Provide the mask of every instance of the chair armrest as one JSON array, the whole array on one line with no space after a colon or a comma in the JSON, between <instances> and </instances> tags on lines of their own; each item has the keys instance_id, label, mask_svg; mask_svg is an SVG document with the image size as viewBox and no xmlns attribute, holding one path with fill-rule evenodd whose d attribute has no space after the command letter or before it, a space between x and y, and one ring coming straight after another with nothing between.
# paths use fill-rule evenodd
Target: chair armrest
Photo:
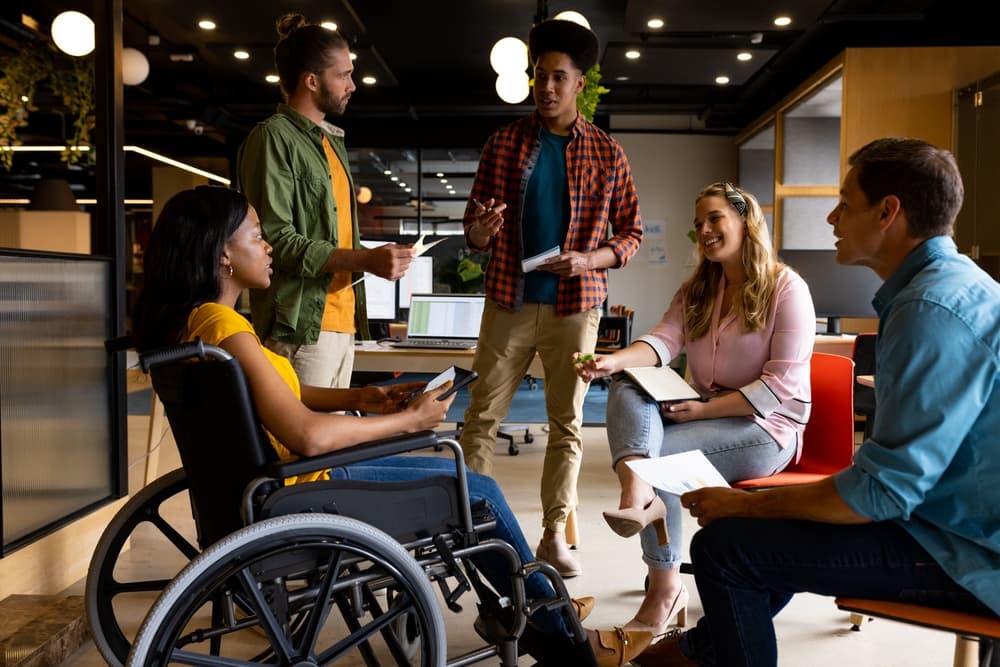
<instances>
[{"instance_id":1,"label":"chair armrest","mask_svg":"<svg viewBox=\"0 0 1000 667\"><path fill-rule=\"evenodd\" d=\"M271 477L280 479L325 469L339 467L365 461L422 449L439 445L438 434L432 431L421 431L421 432L363 443L317 456L295 459L288 459L270 464L265 468L264 473Z\"/></svg>"}]
</instances>

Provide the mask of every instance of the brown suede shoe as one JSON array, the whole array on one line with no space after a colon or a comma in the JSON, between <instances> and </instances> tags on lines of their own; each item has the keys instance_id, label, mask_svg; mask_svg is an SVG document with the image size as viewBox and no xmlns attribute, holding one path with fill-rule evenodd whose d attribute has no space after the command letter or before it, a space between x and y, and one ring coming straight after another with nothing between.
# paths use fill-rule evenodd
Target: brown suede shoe
<instances>
[{"instance_id":1,"label":"brown suede shoe","mask_svg":"<svg viewBox=\"0 0 1000 667\"><path fill-rule=\"evenodd\" d=\"M585 596L578 598L571 598L571 604L579 619L581 621L585 620L590 614L596 603L594 596Z\"/></svg>"},{"instance_id":2,"label":"brown suede shoe","mask_svg":"<svg viewBox=\"0 0 1000 667\"><path fill-rule=\"evenodd\" d=\"M540 542L536 550L536 558L549 564L554 567L559 574L565 579L575 577L581 574L582 570L578 562L565 545L560 546L553 543L545 542Z\"/></svg>"},{"instance_id":3,"label":"brown suede shoe","mask_svg":"<svg viewBox=\"0 0 1000 667\"><path fill-rule=\"evenodd\" d=\"M679 642L683 632L676 630L672 630L660 641L649 646L632 660L633 665L640 667L697 667L698 663L684 655L680 650Z\"/></svg>"}]
</instances>

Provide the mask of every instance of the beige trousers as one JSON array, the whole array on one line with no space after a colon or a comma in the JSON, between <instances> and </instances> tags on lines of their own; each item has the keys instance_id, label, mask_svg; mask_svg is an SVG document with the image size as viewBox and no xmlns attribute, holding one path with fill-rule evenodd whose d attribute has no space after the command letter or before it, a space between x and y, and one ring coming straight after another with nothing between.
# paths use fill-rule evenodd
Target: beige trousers
<instances>
[{"instance_id":1,"label":"beige trousers","mask_svg":"<svg viewBox=\"0 0 1000 667\"><path fill-rule=\"evenodd\" d=\"M582 407L587 387L576 374L571 360L573 352L594 350L601 315L599 309L564 317L556 316L554 305L526 304L516 313L503 310L488 299L483 315L473 366L480 378L470 385L470 406L466 412L460 440L469 469L484 474L491 474L497 434L501 421L507 417L512 399L537 351L544 369L544 393L549 430L540 488L544 527L557 532L564 531L567 518L577 499L576 489L582 455Z\"/></svg>"},{"instance_id":2,"label":"beige trousers","mask_svg":"<svg viewBox=\"0 0 1000 667\"><path fill-rule=\"evenodd\" d=\"M305 345L291 344L268 339L265 344L268 349L288 359L292 364L301 384L310 386L346 388L350 386L354 357L354 334L335 332L321 331L317 343L313 345Z\"/></svg>"}]
</instances>

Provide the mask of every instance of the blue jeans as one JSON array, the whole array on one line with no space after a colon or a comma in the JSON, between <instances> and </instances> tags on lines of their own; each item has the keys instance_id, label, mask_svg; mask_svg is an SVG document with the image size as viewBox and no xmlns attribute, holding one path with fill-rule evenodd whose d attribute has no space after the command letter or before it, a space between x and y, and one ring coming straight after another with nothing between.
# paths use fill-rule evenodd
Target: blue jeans
<instances>
[{"instance_id":1,"label":"blue jeans","mask_svg":"<svg viewBox=\"0 0 1000 667\"><path fill-rule=\"evenodd\" d=\"M856 525L834 525L807 521L731 518L717 520L696 533L690 543L694 573L705 614L696 626L682 637L681 650L704 666L772 666L778 664L773 618L798 591L822 595L882 599L989 614L989 609L945 574L930 555L898 523L887 521Z\"/></svg>"},{"instance_id":2,"label":"blue jeans","mask_svg":"<svg viewBox=\"0 0 1000 667\"><path fill-rule=\"evenodd\" d=\"M450 458L403 456L391 456L331 470L330 479L349 479L373 481L409 481L422 479L434 475L455 475L455 462ZM483 536L499 539L512 545L523 563L532 562L535 558L507 501L496 481L490 477L470 472L467 476L470 501L474 503L484 500L496 518L496 528ZM509 562L497 553L486 552L471 559L486 579L502 597L511 595ZM542 608L530 617L531 624L543 633L570 636L561 611ZM525 578L525 592L528 599L552 598L556 592L542 574L535 573Z\"/></svg>"},{"instance_id":3,"label":"blue jeans","mask_svg":"<svg viewBox=\"0 0 1000 667\"><path fill-rule=\"evenodd\" d=\"M771 436L753 421L742 417L725 418L676 423L663 418L658 404L628 379L615 377L610 387L607 408L607 431L613 467L625 456L655 457L701 449L728 482L766 476L782 470L790 461L794 453L792 448L781 448ZM671 544L659 547L655 528L649 526L640 533L644 561L653 569L670 569L678 567L681 561L682 529L682 510L678 496L657 490L667 509L667 528Z\"/></svg>"}]
</instances>

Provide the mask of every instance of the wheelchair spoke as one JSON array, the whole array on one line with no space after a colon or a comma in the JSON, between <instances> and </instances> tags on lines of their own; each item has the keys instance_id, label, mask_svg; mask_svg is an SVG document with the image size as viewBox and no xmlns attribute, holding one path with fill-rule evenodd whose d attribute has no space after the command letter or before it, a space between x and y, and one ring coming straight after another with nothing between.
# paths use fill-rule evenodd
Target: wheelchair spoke
<instances>
[{"instance_id":1,"label":"wheelchair spoke","mask_svg":"<svg viewBox=\"0 0 1000 667\"><path fill-rule=\"evenodd\" d=\"M157 507L157 511L153 516L149 517L149 522L156 526L160 530L161 534L165 537L188 559L192 559L198 555L199 549L191 543L160 515Z\"/></svg>"},{"instance_id":2,"label":"wheelchair spoke","mask_svg":"<svg viewBox=\"0 0 1000 667\"><path fill-rule=\"evenodd\" d=\"M171 664L180 664L201 666L208 667L251 667L259 663L255 661L248 661L240 660L218 656L213 656L201 654L180 650L173 650L170 655L170 660L165 662Z\"/></svg>"},{"instance_id":3,"label":"wheelchair spoke","mask_svg":"<svg viewBox=\"0 0 1000 667\"><path fill-rule=\"evenodd\" d=\"M301 641L298 646L303 653L311 655L314 650L319 633L329 614L331 606L333 585L340 571L344 553L338 549L329 555L315 599L314 606L307 616L306 624L302 631Z\"/></svg>"},{"instance_id":4,"label":"wheelchair spoke","mask_svg":"<svg viewBox=\"0 0 1000 667\"><path fill-rule=\"evenodd\" d=\"M270 637L274 651L286 663L291 663L294 652L294 648L290 643L280 623L271 609L249 567L245 567L238 572L237 577L243 585L244 592L248 595L259 620L264 629Z\"/></svg>"}]
</instances>

